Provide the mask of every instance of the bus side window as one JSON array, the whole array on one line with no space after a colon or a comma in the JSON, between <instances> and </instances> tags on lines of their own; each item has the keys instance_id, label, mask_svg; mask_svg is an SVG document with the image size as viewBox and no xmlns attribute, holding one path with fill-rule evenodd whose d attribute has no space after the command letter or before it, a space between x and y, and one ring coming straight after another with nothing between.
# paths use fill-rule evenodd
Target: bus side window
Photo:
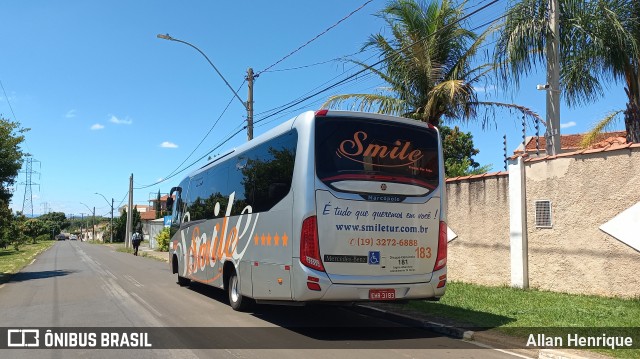
<instances>
[{"instance_id":1,"label":"bus side window","mask_svg":"<svg viewBox=\"0 0 640 359\"><path fill-rule=\"evenodd\" d=\"M247 205L251 206L254 212L261 212L268 211L285 197L290 191L292 180L297 142L297 132L292 131L264 143L242 154L238 159L236 164L230 169L229 182L230 190L236 193L236 200L238 204L234 209L237 215Z\"/></svg>"}]
</instances>

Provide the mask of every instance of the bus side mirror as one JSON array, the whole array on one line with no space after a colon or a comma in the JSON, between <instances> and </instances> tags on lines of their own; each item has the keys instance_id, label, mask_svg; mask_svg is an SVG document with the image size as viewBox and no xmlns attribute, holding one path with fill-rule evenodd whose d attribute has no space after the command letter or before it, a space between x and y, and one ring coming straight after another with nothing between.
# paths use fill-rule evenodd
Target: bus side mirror
<instances>
[{"instance_id":1,"label":"bus side mirror","mask_svg":"<svg viewBox=\"0 0 640 359\"><path fill-rule=\"evenodd\" d=\"M168 195L168 197L166 201L166 205L167 209L172 207L174 202L174 200L172 196L174 192L178 192L178 196L181 192L182 188L178 186L179 187L172 187Z\"/></svg>"}]
</instances>

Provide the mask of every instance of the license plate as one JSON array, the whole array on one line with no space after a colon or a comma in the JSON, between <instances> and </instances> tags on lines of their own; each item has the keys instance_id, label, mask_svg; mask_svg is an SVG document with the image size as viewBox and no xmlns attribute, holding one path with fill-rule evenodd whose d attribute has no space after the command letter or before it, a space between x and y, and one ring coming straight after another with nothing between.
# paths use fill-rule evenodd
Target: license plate
<instances>
[{"instance_id":1,"label":"license plate","mask_svg":"<svg viewBox=\"0 0 640 359\"><path fill-rule=\"evenodd\" d=\"M395 289L372 289L370 290L369 291L369 299L372 300L394 300L395 298Z\"/></svg>"}]
</instances>

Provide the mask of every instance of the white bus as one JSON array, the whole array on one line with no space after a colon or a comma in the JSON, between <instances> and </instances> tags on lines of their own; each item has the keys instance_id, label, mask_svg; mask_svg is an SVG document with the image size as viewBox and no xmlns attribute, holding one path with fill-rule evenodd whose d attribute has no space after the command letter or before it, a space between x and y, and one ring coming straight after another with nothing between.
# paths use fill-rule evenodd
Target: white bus
<instances>
[{"instance_id":1,"label":"white bus","mask_svg":"<svg viewBox=\"0 0 640 359\"><path fill-rule=\"evenodd\" d=\"M243 310L251 302L278 304L304 304L310 302L343 302L440 298L445 293L447 252L444 171L440 135L435 127L413 120L376 114L321 110L301 114L243 145L218 157L210 163L192 173L170 192L176 198L168 203L172 208L171 238L169 255L171 271L177 275L179 285L188 285L192 280L226 290L233 310Z\"/></svg>"}]
</instances>

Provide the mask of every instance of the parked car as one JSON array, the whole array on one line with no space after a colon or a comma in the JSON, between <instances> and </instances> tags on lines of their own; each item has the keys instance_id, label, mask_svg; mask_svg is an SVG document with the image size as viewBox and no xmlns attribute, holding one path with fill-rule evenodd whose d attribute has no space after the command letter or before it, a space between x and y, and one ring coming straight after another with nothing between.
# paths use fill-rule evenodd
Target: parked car
<instances>
[{"instance_id":1,"label":"parked car","mask_svg":"<svg viewBox=\"0 0 640 359\"><path fill-rule=\"evenodd\" d=\"M63 234L58 234L56 237L57 240L66 240L66 236Z\"/></svg>"}]
</instances>

